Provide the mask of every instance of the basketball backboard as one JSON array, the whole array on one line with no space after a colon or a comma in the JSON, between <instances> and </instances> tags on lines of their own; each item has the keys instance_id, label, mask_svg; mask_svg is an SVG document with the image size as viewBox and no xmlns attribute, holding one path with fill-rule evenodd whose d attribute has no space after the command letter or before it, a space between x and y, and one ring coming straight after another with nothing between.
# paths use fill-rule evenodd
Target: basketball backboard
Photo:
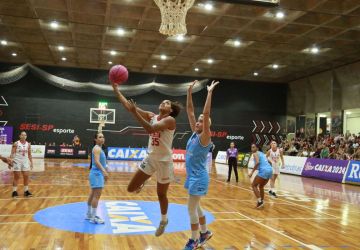
<instances>
[{"instance_id":1,"label":"basketball backboard","mask_svg":"<svg viewBox=\"0 0 360 250\"><path fill-rule=\"evenodd\" d=\"M95 123L100 124L98 123L111 124L115 124L115 116L116 110L114 109L93 108L92 108L90 108L90 123Z\"/></svg>"}]
</instances>

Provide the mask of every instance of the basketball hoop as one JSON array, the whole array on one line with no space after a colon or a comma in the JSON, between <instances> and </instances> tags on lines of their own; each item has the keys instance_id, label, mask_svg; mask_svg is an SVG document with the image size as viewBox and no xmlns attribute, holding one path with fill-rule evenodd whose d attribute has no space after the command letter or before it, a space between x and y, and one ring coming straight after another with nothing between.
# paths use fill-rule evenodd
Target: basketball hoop
<instances>
[{"instance_id":1,"label":"basketball hoop","mask_svg":"<svg viewBox=\"0 0 360 250\"><path fill-rule=\"evenodd\" d=\"M186 15L188 11L194 4L195 0L153 0L159 8L161 13L161 18L162 22L159 31L160 33L169 36L184 35L187 33L186 24Z\"/></svg>"}]
</instances>

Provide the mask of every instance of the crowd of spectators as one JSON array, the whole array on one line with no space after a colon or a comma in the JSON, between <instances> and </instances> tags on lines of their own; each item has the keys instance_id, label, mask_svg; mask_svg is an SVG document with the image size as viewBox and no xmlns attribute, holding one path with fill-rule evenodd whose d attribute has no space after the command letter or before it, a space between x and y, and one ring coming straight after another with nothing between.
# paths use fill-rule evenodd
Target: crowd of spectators
<instances>
[{"instance_id":1,"label":"crowd of spectators","mask_svg":"<svg viewBox=\"0 0 360 250\"><path fill-rule=\"evenodd\" d=\"M68 147L81 148L82 146L80 139L81 138L77 135L75 135L71 144L67 143L64 142L60 144L56 144L55 142L51 142L49 143L45 142L45 143L33 141L30 143L33 145L38 145L53 146Z\"/></svg>"},{"instance_id":2,"label":"crowd of spectators","mask_svg":"<svg viewBox=\"0 0 360 250\"><path fill-rule=\"evenodd\" d=\"M360 160L360 135L348 134L345 135L341 134L340 135L334 136L327 135L323 136L303 138L299 137L294 138L290 140L286 140L282 141L281 146L283 148L285 156L286 155L307 157L320 158L324 158L344 160Z\"/></svg>"}]
</instances>

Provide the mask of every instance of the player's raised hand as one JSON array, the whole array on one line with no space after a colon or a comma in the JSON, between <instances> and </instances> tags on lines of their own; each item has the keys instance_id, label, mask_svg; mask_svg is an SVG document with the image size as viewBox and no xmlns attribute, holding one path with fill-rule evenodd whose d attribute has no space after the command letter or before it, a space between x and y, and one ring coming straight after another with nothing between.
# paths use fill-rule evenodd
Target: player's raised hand
<instances>
[{"instance_id":1,"label":"player's raised hand","mask_svg":"<svg viewBox=\"0 0 360 250\"><path fill-rule=\"evenodd\" d=\"M208 92L212 92L216 85L217 86L219 83L219 81L212 81L211 85L209 86L207 86L207 88Z\"/></svg>"},{"instance_id":2,"label":"player's raised hand","mask_svg":"<svg viewBox=\"0 0 360 250\"><path fill-rule=\"evenodd\" d=\"M198 80L196 80L190 84L188 89L188 93L189 91L191 93L193 89L193 88L198 82Z\"/></svg>"}]
</instances>

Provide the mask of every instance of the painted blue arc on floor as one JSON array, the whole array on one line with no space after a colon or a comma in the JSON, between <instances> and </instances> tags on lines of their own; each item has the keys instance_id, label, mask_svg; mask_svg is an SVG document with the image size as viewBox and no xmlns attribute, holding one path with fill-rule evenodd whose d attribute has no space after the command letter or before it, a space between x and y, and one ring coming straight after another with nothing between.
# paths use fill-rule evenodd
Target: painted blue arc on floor
<instances>
[{"instance_id":1,"label":"painted blue arc on floor","mask_svg":"<svg viewBox=\"0 0 360 250\"><path fill-rule=\"evenodd\" d=\"M154 234L160 220L160 211L158 202L150 201L128 201L100 201L97 211L97 213L105 222L105 224L99 225L95 225L86 220L85 217L87 210L87 202L72 203L51 207L38 211L34 216L34 220L43 225L49 227L67 231L92 234L138 235L150 234ZM168 213L169 223L166 229L166 233L169 233L190 230L190 222L186 205L170 203ZM215 220L214 216L210 212L204 211L208 225Z\"/></svg>"}]
</instances>

